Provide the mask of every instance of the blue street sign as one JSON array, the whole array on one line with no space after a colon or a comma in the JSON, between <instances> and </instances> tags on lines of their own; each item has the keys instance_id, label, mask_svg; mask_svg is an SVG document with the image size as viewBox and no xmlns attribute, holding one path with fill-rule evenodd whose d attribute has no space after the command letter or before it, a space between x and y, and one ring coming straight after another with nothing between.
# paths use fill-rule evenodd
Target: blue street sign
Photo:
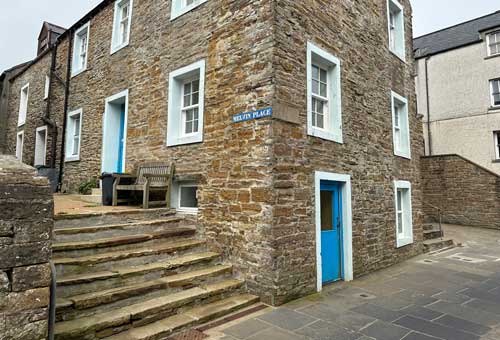
<instances>
[{"instance_id":1,"label":"blue street sign","mask_svg":"<svg viewBox=\"0 0 500 340\"><path fill-rule=\"evenodd\" d=\"M266 109L261 109L256 111L250 112L240 113L233 116L233 123L237 123L267 117L271 117L272 115L272 108L264 108Z\"/></svg>"}]
</instances>

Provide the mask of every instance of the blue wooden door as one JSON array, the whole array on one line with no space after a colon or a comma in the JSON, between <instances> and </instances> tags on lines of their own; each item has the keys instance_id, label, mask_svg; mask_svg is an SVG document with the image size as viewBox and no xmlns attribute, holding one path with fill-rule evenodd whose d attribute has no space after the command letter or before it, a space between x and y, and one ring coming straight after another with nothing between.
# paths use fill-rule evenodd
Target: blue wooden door
<instances>
[{"instance_id":1,"label":"blue wooden door","mask_svg":"<svg viewBox=\"0 0 500 340\"><path fill-rule=\"evenodd\" d=\"M322 181L320 190L321 190L320 204L321 208L321 245L322 267L322 279L323 283L333 282L342 279L343 248L342 246L343 232L342 227L343 223L342 218L342 197L341 184L336 182Z\"/></svg>"},{"instance_id":2,"label":"blue wooden door","mask_svg":"<svg viewBox=\"0 0 500 340\"><path fill-rule=\"evenodd\" d=\"M122 173L124 171L123 166L124 144L125 142L124 138L125 130L125 107L126 106L122 105L120 116L119 137L118 159L117 162L117 171L118 173Z\"/></svg>"}]
</instances>

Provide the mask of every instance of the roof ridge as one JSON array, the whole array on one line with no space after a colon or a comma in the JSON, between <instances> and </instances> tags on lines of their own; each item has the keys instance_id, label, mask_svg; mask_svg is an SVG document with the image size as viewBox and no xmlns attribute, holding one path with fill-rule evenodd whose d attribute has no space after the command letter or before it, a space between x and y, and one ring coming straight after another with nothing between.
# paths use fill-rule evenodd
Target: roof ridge
<instances>
[{"instance_id":1,"label":"roof ridge","mask_svg":"<svg viewBox=\"0 0 500 340\"><path fill-rule=\"evenodd\" d=\"M414 38L412 39L415 40L429 36L437 33L451 29L474 21L485 18L489 16L495 15L500 13L500 10L497 10L497 11L472 19L456 24L437 30L433 32L428 33Z\"/></svg>"}]
</instances>

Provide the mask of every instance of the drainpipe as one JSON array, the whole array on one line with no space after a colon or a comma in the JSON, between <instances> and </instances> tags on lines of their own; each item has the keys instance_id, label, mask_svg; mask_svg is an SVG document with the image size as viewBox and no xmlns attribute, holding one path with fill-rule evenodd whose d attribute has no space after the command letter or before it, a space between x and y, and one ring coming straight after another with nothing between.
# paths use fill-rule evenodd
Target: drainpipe
<instances>
[{"instance_id":1,"label":"drainpipe","mask_svg":"<svg viewBox=\"0 0 500 340\"><path fill-rule=\"evenodd\" d=\"M51 101L52 92L53 92L52 86L52 82L54 78L56 64L57 44L54 44L51 49L52 49L51 54L51 64L49 76L49 85L47 102L45 115L42 120L51 127L52 132L51 155L50 167L55 170L56 164L56 159L58 131L56 123L50 119Z\"/></svg>"},{"instance_id":2,"label":"drainpipe","mask_svg":"<svg viewBox=\"0 0 500 340\"><path fill-rule=\"evenodd\" d=\"M67 67L65 87L64 104L64 111L63 124L62 137L63 139L61 145L61 153L60 151L61 158L59 166L58 183L58 191L61 191L64 166L65 144L66 129L67 125L67 116L69 101L69 90L71 73L72 51L73 43L72 45L74 33L75 32L71 31L68 37L68 44L69 44L68 48Z\"/></svg>"},{"instance_id":3,"label":"drainpipe","mask_svg":"<svg viewBox=\"0 0 500 340\"><path fill-rule=\"evenodd\" d=\"M433 156L432 143L431 124L430 103L429 85L428 70L428 62L430 58L431 57L426 57L425 62L425 77L426 95L426 99L427 121L428 144L429 156Z\"/></svg>"}]
</instances>

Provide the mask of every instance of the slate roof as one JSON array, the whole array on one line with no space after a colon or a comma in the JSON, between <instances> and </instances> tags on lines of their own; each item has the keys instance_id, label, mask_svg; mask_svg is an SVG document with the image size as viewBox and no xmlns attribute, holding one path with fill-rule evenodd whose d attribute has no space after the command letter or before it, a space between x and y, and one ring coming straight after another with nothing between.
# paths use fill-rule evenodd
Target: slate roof
<instances>
[{"instance_id":1,"label":"slate roof","mask_svg":"<svg viewBox=\"0 0 500 340\"><path fill-rule=\"evenodd\" d=\"M478 18L447 28L416 38L413 41L414 45L415 57L417 59L448 51L454 49L472 44L478 43L482 41L480 32L497 27L500 27L500 10L482 17Z\"/></svg>"}]
</instances>

